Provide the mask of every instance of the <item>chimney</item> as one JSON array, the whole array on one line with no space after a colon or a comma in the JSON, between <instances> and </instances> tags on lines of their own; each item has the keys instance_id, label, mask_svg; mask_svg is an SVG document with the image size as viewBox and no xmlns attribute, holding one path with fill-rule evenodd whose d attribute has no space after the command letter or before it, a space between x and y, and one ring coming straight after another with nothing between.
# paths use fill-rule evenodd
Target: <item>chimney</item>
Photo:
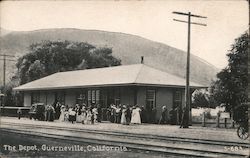
<instances>
[{"instance_id":1,"label":"chimney","mask_svg":"<svg viewBox=\"0 0 250 158\"><path fill-rule=\"evenodd\" d=\"M141 64L144 64L144 56L141 56Z\"/></svg>"}]
</instances>

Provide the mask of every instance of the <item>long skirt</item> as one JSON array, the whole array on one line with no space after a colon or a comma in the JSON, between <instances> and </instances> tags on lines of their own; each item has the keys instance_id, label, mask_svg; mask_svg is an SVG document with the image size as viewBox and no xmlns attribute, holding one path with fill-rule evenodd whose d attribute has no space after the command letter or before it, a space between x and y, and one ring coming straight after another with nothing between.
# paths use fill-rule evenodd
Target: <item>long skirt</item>
<instances>
[{"instance_id":1,"label":"long skirt","mask_svg":"<svg viewBox=\"0 0 250 158\"><path fill-rule=\"evenodd\" d=\"M69 113L67 112L65 112L64 117L64 121L69 121Z\"/></svg>"},{"instance_id":2,"label":"long skirt","mask_svg":"<svg viewBox=\"0 0 250 158\"><path fill-rule=\"evenodd\" d=\"M76 121L76 116L74 115L69 115L69 120L70 122L75 121Z\"/></svg>"},{"instance_id":3,"label":"long skirt","mask_svg":"<svg viewBox=\"0 0 250 158\"><path fill-rule=\"evenodd\" d=\"M87 115L86 118L86 123L84 124L91 124L92 122L92 115Z\"/></svg>"},{"instance_id":4,"label":"long skirt","mask_svg":"<svg viewBox=\"0 0 250 158\"><path fill-rule=\"evenodd\" d=\"M82 124L87 124L87 118L86 113L82 113L81 116L82 123L81 121Z\"/></svg>"},{"instance_id":5,"label":"long skirt","mask_svg":"<svg viewBox=\"0 0 250 158\"><path fill-rule=\"evenodd\" d=\"M127 119L126 121L125 113L122 113L121 120L121 124L125 125L126 123L127 125Z\"/></svg>"},{"instance_id":6,"label":"long skirt","mask_svg":"<svg viewBox=\"0 0 250 158\"><path fill-rule=\"evenodd\" d=\"M110 122L114 123L115 121L115 117L113 113L111 116L110 114Z\"/></svg>"},{"instance_id":7,"label":"long skirt","mask_svg":"<svg viewBox=\"0 0 250 158\"><path fill-rule=\"evenodd\" d=\"M133 112L132 114L131 123L136 124L141 124L141 120L139 112Z\"/></svg>"},{"instance_id":8,"label":"long skirt","mask_svg":"<svg viewBox=\"0 0 250 158\"><path fill-rule=\"evenodd\" d=\"M61 122L65 121L65 112L61 112L59 119L60 123Z\"/></svg>"},{"instance_id":9,"label":"long skirt","mask_svg":"<svg viewBox=\"0 0 250 158\"><path fill-rule=\"evenodd\" d=\"M77 115L76 117L76 121L77 123L81 123L82 121L82 115Z\"/></svg>"},{"instance_id":10,"label":"long skirt","mask_svg":"<svg viewBox=\"0 0 250 158\"><path fill-rule=\"evenodd\" d=\"M47 121L54 121L54 115L53 111L48 111L47 114Z\"/></svg>"}]
</instances>

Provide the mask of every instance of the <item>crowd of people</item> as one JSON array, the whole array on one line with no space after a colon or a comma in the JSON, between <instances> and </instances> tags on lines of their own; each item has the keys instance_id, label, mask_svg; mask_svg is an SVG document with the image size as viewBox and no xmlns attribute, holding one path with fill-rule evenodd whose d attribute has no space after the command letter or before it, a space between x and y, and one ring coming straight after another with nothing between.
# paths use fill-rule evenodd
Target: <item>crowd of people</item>
<instances>
[{"instance_id":1,"label":"crowd of people","mask_svg":"<svg viewBox=\"0 0 250 158\"><path fill-rule=\"evenodd\" d=\"M103 118L104 114L106 118L105 120L109 121L113 123L119 123L124 125L133 124L141 124L142 122L142 112L142 108L137 105L133 106L121 105L122 104L116 105L112 104L105 110L105 114L104 113L104 112L99 104L95 105L87 106L85 104L81 105L77 104L75 106L71 107L63 105L61 105L58 101L56 104L52 105L47 105L45 108L45 121L51 121L58 120L61 122L66 122L88 124L92 124L103 121Z\"/></svg>"},{"instance_id":2,"label":"crowd of people","mask_svg":"<svg viewBox=\"0 0 250 158\"><path fill-rule=\"evenodd\" d=\"M183 111L185 111L185 108L182 109L182 106L177 106L173 108L168 112L167 106L163 105L161 111L161 115L158 123L161 124L166 124L177 125L181 125L183 120L182 118L184 113ZM186 115L185 117L187 117Z\"/></svg>"},{"instance_id":3,"label":"crowd of people","mask_svg":"<svg viewBox=\"0 0 250 158\"><path fill-rule=\"evenodd\" d=\"M161 114L158 120L156 120L156 111L155 107L150 110L141 106L136 105L134 106L125 105L117 104L119 105L112 104L106 108L101 108L100 104L95 104L88 106L84 104L77 104L74 106L69 107L68 105L63 105L56 101L53 105L46 105L44 111L44 121L51 121L58 120L61 122L81 123L84 124L92 124L103 121L103 120L111 122L125 125L134 124L148 123L169 124L181 124L182 116L182 109L178 107L172 109L168 112L167 106L162 106Z\"/></svg>"},{"instance_id":4,"label":"crowd of people","mask_svg":"<svg viewBox=\"0 0 250 158\"><path fill-rule=\"evenodd\" d=\"M106 114L108 122L109 121L115 123L120 123L124 125L130 124L141 124L142 122L142 110L138 105L130 107L131 106L123 105L117 105L111 104L109 108L107 108Z\"/></svg>"}]
</instances>

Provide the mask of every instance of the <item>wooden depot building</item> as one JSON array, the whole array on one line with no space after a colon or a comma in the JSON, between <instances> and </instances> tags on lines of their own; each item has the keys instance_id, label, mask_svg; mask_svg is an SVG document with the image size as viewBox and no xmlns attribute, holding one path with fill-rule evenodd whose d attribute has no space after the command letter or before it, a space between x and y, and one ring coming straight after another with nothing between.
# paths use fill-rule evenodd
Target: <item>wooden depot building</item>
<instances>
[{"instance_id":1,"label":"wooden depot building","mask_svg":"<svg viewBox=\"0 0 250 158\"><path fill-rule=\"evenodd\" d=\"M91 69L63 72L59 72L37 80L25 84L13 89L23 94L23 103L25 107L30 106L34 103L52 104L55 102L59 102L64 105L73 106L76 104L81 104L85 103L87 105L96 104L100 104L103 109L107 108L111 103L118 104L124 104L132 106L135 105L144 106L145 109L151 109L155 108L157 112L156 117L158 120L161 114L161 107L166 104L168 112L173 109L184 106L185 94L185 79L176 76L148 66L143 64L137 64L133 65L128 65ZM192 93L195 89L204 88L205 86L196 83L190 82L191 91Z\"/></svg>"}]
</instances>

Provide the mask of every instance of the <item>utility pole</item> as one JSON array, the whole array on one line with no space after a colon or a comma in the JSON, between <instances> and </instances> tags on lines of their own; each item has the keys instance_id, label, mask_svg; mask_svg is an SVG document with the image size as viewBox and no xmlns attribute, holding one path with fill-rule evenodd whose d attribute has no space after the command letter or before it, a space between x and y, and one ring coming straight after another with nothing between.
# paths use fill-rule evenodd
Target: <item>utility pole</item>
<instances>
[{"instance_id":1,"label":"utility pole","mask_svg":"<svg viewBox=\"0 0 250 158\"><path fill-rule=\"evenodd\" d=\"M0 59L1 60L3 60L3 88L4 86L3 91L3 100L0 102L4 102L0 104L4 104L2 105L5 106L5 96L6 96L5 92L6 78L6 61L15 61L17 60L7 59L6 57L10 58L14 58L15 56L12 55L0 54L0 56L3 56L3 59Z\"/></svg>"},{"instance_id":2,"label":"utility pole","mask_svg":"<svg viewBox=\"0 0 250 158\"><path fill-rule=\"evenodd\" d=\"M6 58L6 57L10 57L11 58L16 57L12 55L0 54L0 56L3 56L3 59L0 59L1 60L3 60L3 86L5 86L6 82L6 61L15 61L17 60L7 59Z\"/></svg>"},{"instance_id":3,"label":"utility pole","mask_svg":"<svg viewBox=\"0 0 250 158\"><path fill-rule=\"evenodd\" d=\"M173 19L174 21L186 23L188 24L188 30L187 47L187 53L186 70L186 78L185 95L185 110L184 110L182 119L181 123L181 127L186 128L188 128L189 124L190 112L191 107L190 104L190 88L189 84L190 76L190 52L191 34L191 24L197 25L206 26L206 24L191 22L191 17L200 18L208 18L203 16L191 14L191 12L186 13L180 12L173 12L173 14L184 15L184 16L188 16L188 21L179 20L177 19Z\"/></svg>"}]
</instances>

